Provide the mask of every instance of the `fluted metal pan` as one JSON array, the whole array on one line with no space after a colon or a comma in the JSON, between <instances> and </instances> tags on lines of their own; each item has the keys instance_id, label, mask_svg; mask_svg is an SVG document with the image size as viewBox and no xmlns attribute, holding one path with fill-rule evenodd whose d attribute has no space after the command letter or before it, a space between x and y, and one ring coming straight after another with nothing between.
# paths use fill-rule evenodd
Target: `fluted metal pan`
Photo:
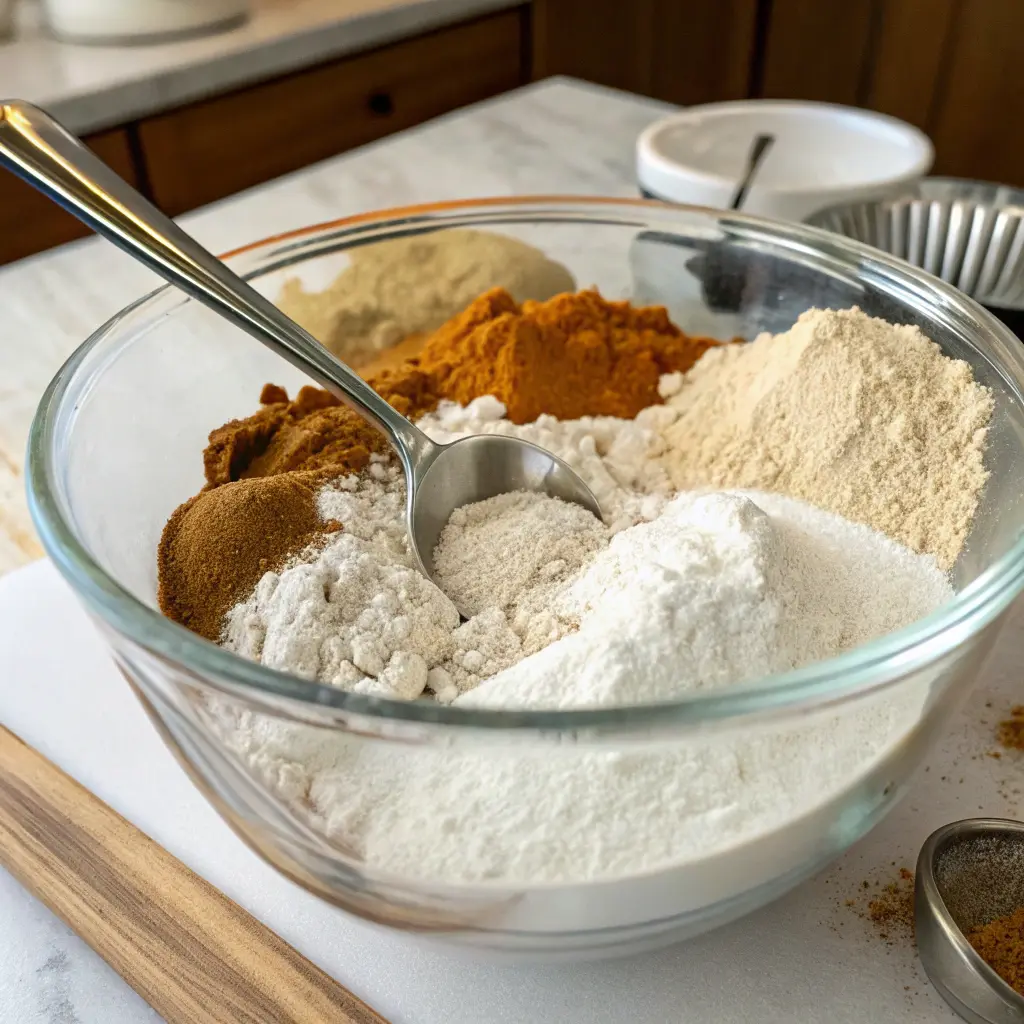
<instances>
[{"instance_id":1,"label":"fluted metal pan","mask_svg":"<svg viewBox=\"0 0 1024 1024\"><path fill-rule=\"evenodd\" d=\"M866 243L893 254L949 282L985 305L1024 310L1024 190L994 183L948 178L925 178L904 195L889 199L838 205L817 212L807 219L807 223Z\"/></svg>"}]
</instances>

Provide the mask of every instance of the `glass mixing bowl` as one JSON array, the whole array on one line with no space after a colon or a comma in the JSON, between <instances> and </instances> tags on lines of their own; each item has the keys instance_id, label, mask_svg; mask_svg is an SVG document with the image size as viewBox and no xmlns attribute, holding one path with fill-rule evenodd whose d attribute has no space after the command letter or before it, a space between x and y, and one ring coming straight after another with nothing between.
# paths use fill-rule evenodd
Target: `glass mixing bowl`
<instances>
[{"instance_id":1,"label":"glass mixing bowl","mask_svg":"<svg viewBox=\"0 0 1024 1024\"><path fill-rule=\"evenodd\" d=\"M201 453L210 429L254 411L265 381L295 389L304 378L257 343L172 288L161 289L124 310L84 343L55 377L40 405L30 438L30 502L45 547L110 642L115 659L171 749L226 820L260 855L297 883L346 910L394 928L501 955L549 958L609 955L667 943L733 920L790 889L862 836L888 811L968 690L1024 577L1022 466L1024 462L1024 353L1014 335L964 295L908 265L826 232L727 213L634 201L552 198L466 202L377 213L302 230L255 244L226 257L231 266L273 298L289 276L321 287L345 265L352 249L386 239L467 227L501 232L529 242L569 268L581 287L597 285L606 297L665 304L683 329L727 338L785 329L809 306L859 306L871 314L918 325L950 355L966 360L996 398L988 461L992 473L968 544L953 573L956 599L907 629L822 663L729 690L690 695L671 704L599 710L511 712L391 702L326 687L242 660L161 617L156 604L156 545L169 513L203 484ZM303 774L285 761L248 756L236 730L240 718L318 748L429 776L446 759L459 758L477 811L467 843L495 843L510 814L534 824L531 840L492 877L467 880L438 873L384 871L373 848L348 834L349 821L311 814ZM547 778L555 764L576 772L576 795L597 809L571 820L587 842L624 828L641 835L648 855L636 869L568 860L554 871L565 802L557 791L527 807L514 787L499 797L470 782L486 766ZM671 786L604 811L607 788L652 758L676 758L680 769ZM769 807L741 819L719 786L724 757L737 780L754 773L775 783ZM837 728L837 716L865 727L851 733Z\"/></svg>"}]
</instances>

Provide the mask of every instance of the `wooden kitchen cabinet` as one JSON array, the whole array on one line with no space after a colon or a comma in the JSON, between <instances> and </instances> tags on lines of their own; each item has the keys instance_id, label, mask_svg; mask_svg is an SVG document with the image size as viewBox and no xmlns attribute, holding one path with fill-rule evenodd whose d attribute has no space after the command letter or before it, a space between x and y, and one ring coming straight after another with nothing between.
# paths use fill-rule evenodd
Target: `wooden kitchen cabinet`
<instances>
[{"instance_id":1,"label":"wooden kitchen cabinet","mask_svg":"<svg viewBox=\"0 0 1024 1024\"><path fill-rule=\"evenodd\" d=\"M842 0L771 0L761 59L762 70L753 93L768 98L817 100L866 107L896 116L927 130L931 118L936 94L945 69L950 35L962 0Z\"/></svg>"},{"instance_id":2,"label":"wooden kitchen cabinet","mask_svg":"<svg viewBox=\"0 0 1024 1024\"><path fill-rule=\"evenodd\" d=\"M772 0L763 56L763 74L759 95L832 101L867 107L904 119L924 129L937 147L934 173L999 181L1024 187L1024 135L1015 129L1024 118L1024 0L789 0Z\"/></svg>"},{"instance_id":3,"label":"wooden kitchen cabinet","mask_svg":"<svg viewBox=\"0 0 1024 1024\"><path fill-rule=\"evenodd\" d=\"M853 105L857 104L872 43L872 28L875 0L772 0L761 59L761 81L753 87L759 96L778 99L807 99Z\"/></svg>"},{"instance_id":4,"label":"wooden kitchen cabinet","mask_svg":"<svg viewBox=\"0 0 1024 1024\"><path fill-rule=\"evenodd\" d=\"M164 212L174 215L416 124L456 108L520 86L526 75L523 47L525 8L517 8L152 117L138 124L138 132L152 196Z\"/></svg>"},{"instance_id":5,"label":"wooden kitchen cabinet","mask_svg":"<svg viewBox=\"0 0 1024 1024\"><path fill-rule=\"evenodd\" d=\"M937 173L974 178L979 177L1024 187L1024 71L1024 2L1020 0L964 0L952 27L945 72L938 86L929 127L937 149Z\"/></svg>"},{"instance_id":6,"label":"wooden kitchen cabinet","mask_svg":"<svg viewBox=\"0 0 1024 1024\"><path fill-rule=\"evenodd\" d=\"M533 78L539 79L559 73L681 104L690 104L747 97L755 47L759 0L534 0L532 11Z\"/></svg>"},{"instance_id":7,"label":"wooden kitchen cabinet","mask_svg":"<svg viewBox=\"0 0 1024 1024\"><path fill-rule=\"evenodd\" d=\"M7 171L0 171L0 263L7 263L89 234L89 229L42 194ZM120 175L133 184L137 184L138 180L127 129L119 129L90 136L84 140L98 155Z\"/></svg>"}]
</instances>

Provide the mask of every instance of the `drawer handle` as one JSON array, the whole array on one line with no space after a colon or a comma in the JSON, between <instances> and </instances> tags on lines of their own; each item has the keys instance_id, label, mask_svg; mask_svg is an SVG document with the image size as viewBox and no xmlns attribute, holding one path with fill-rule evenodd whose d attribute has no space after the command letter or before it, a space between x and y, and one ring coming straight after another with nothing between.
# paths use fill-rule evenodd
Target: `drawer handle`
<instances>
[{"instance_id":1,"label":"drawer handle","mask_svg":"<svg viewBox=\"0 0 1024 1024\"><path fill-rule=\"evenodd\" d=\"M371 113L377 116L390 116L394 111L394 104L390 92L373 92L369 97L368 102L368 106Z\"/></svg>"}]
</instances>

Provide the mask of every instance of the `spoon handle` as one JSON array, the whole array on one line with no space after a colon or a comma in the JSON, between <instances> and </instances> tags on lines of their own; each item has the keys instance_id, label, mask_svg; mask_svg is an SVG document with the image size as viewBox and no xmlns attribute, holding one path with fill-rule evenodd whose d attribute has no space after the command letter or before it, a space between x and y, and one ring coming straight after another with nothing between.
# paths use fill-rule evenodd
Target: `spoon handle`
<instances>
[{"instance_id":1,"label":"spoon handle","mask_svg":"<svg viewBox=\"0 0 1024 1024\"><path fill-rule=\"evenodd\" d=\"M79 140L45 112L23 101L14 100L0 103L0 163L156 273L259 340L372 421L412 464L435 448L432 442L351 370L207 250L110 169Z\"/></svg>"}]
</instances>

